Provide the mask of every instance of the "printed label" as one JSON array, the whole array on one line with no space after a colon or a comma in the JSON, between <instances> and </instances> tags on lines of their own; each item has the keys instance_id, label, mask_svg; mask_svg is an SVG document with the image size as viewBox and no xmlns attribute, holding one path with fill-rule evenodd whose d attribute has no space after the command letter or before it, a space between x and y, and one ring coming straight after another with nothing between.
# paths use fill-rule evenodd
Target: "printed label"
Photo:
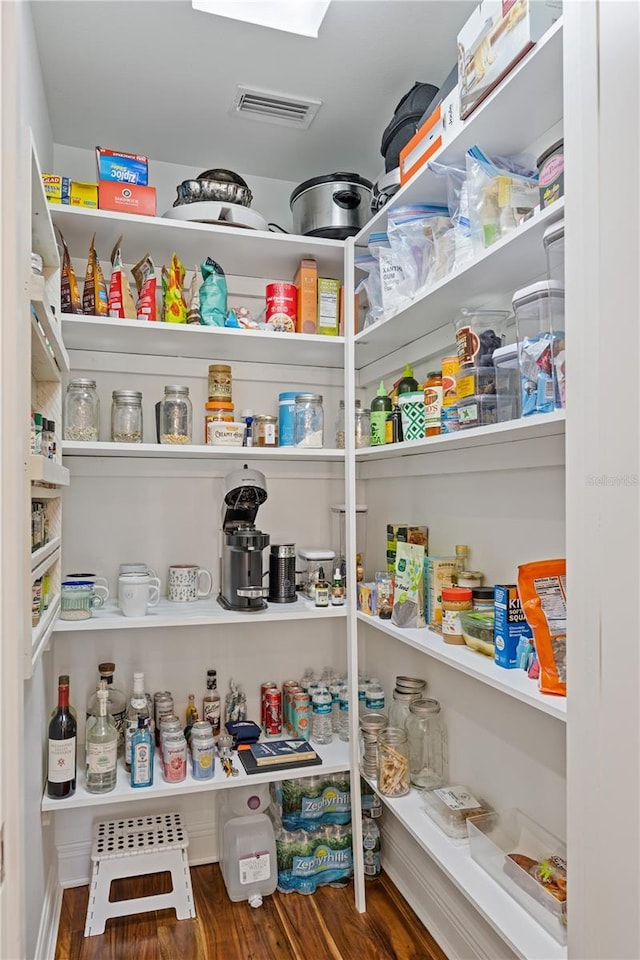
<instances>
[{"instance_id":1,"label":"printed label","mask_svg":"<svg viewBox=\"0 0 640 960\"><path fill-rule=\"evenodd\" d=\"M292 873L298 876L305 876L336 869L351 871L352 867L352 853L350 848L342 850L333 850L323 844L319 844L313 856L307 857L293 856Z\"/></svg>"},{"instance_id":2,"label":"printed label","mask_svg":"<svg viewBox=\"0 0 640 960\"><path fill-rule=\"evenodd\" d=\"M86 750L87 769L88 773L97 774L105 774L115 769L117 762L117 740L109 743L89 743Z\"/></svg>"},{"instance_id":3,"label":"printed label","mask_svg":"<svg viewBox=\"0 0 640 960\"><path fill-rule=\"evenodd\" d=\"M49 739L48 762L48 780L53 783L64 783L73 780L76 775L76 737L63 740L57 740Z\"/></svg>"},{"instance_id":4,"label":"printed label","mask_svg":"<svg viewBox=\"0 0 640 960\"><path fill-rule=\"evenodd\" d=\"M261 851L239 859L239 880L241 885L249 884L270 879L271 873L270 854L266 851Z\"/></svg>"},{"instance_id":5,"label":"printed label","mask_svg":"<svg viewBox=\"0 0 640 960\"><path fill-rule=\"evenodd\" d=\"M469 793L462 786L454 786L454 787L438 789L433 792L452 810L476 809L482 805Z\"/></svg>"},{"instance_id":6,"label":"printed label","mask_svg":"<svg viewBox=\"0 0 640 960\"><path fill-rule=\"evenodd\" d=\"M442 610L442 632L447 635L454 636L461 636L462 633L460 619L458 611L452 611Z\"/></svg>"},{"instance_id":7,"label":"printed label","mask_svg":"<svg viewBox=\"0 0 640 960\"><path fill-rule=\"evenodd\" d=\"M343 810L350 810L351 804L350 797L350 793L341 791L333 787L327 787L323 792L321 796L313 798L303 797L301 804L301 816L307 819L319 818L325 813Z\"/></svg>"},{"instance_id":8,"label":"printed label","mask_svg":"<svg viewBox=\"0 0 640 960\"><path fill-rule=\"evenodd\" d=\"M133 749L132 764L133 772L132 783L148 783L151 778L151 770L150 766L151 752L149 744L143 742L135 745Z\"/></svg>"},{"instance_id":9,"label":"printed label","mask_svg":"<svg viewBox=\"0 0 640 960\"><path fill-rule=\"evenodd\" d=\"M542 610L545 615L550 633L552 637L562 636L566 635L566 589L563 578L555 577L538 578L534 580L535 591L540 599Z\"/></svg>"}]
</instances>

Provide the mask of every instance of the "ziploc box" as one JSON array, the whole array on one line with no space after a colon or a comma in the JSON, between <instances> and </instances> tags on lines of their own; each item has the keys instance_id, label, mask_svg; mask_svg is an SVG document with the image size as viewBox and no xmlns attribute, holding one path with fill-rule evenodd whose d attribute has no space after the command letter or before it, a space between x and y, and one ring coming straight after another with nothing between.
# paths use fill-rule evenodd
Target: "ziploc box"
<instances>
[{"instance_id":1,"label":"ziploc box","mask_svg":"<svg viewBox=\"0 0 640 960\"><path fill-rule=\"evenodd\" d=\"M495 585L494 592L495 621L494 623L495 661L499 666L509 669L518 667L517 649L519 642L522 638L532 640L533 635L522 608L517 585Z\"/></svg>"},{"instance_id":2,"label":"ziploc box","mask_svg":"<svg viewBox=\"0 0 640 960\"><path fill-rule=\"evenodd\" d=\"M119 152L96 147L96 155L98 171L98 179L107 181L144 186L148 186L148 160L145 156Z\"/></svg>"},{"instance_id":3,"label":"ziploc box","mask_svg":"<svg viewBox=\"0 0 640 960\"><path fill-rule=\"evenodd\" d=\"M156 216L156 191L154 187L124 184L114 182L103 181L99 182L99 209L149 216Z\"/></svg>"}]
</instances>

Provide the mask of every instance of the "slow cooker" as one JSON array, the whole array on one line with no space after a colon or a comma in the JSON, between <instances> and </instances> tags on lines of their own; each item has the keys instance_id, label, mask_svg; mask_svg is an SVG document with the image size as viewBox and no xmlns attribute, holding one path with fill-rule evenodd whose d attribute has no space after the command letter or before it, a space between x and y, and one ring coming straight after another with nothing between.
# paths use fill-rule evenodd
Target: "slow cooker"
<instances>
[{"instance_id":1,"label":"slow cooker","mask_svg":"<svg viewBox=\"0 0 640 960\"><path fill-rule=\"evenodd\" d=\"M370 218L372 183L355 173L339 172L313 178L300 184L291 194L290 203L293 219L293 229L296 234L322 237L334 239L343 239L357 234Z\"/></svg>"}]
</instances>

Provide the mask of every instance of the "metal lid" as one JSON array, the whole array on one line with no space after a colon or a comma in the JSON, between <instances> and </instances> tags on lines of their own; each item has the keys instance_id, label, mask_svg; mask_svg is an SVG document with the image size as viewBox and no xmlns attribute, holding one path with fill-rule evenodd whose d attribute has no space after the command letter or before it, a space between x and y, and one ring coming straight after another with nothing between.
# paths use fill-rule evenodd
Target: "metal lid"
<instances>
[{"instance_id":1,"label":"metal lid","mask_svg":"<svg viewBox=\"0 0 640 960\"><path fill-rule=\"evenodd\" d=\"M379 713L368 713L360 718L360 726L363 731L374 732L378 731L386 727L388 722L386 715Z\"/></svg>"},{"instance_id":2,"label":"metal lid","mask_svg":"<svg viewBox=\"0 0 640 960\"><path fill-rule=\"evenodd\" d=\"M282 558L286 558L295 557L296 553L295 544L280 544L282 545L271 544L270 555Z\"/></svg>"},{"instance_id":3,"label":"metal lid","mask_svg":"<svg viewBox=\"0 0 640 960\"><path fill-rule=\"evenodd\" d=\"M209 372L216 371L227 371L231 372L231 366L223 364L213 364L208 367Z\"/></svg>"},{"instance_id":4,"label":"metal lid","mask_svg":"<svg viewBox=\"0 0 640 960\"><path fill-rule=\"evenodd\" d=\"M440 712L440 702L434 699L421 699L413 701L410 705L410 712L422 716L426 716Z\"/></svg>"},{"instance_id":5,"label":"metal lid","mask_svg":"<svg viewBox=\"0 0 640 960\"><path fill-rule=\"evenodd\" d=\"M396 688L405 692L424 689L426 686L426 680L420 678L416 678L400 675L396 677Z\"/></svg>"},{"instance_id":6,"label":"metal lid","mask_svg":"<svg viewBox=\"0 0 640 960\"><path fill-rule=\"evenodd\" d=\"M91 379L77 378L79 379L74 379L69 382L68 388L77 387L86 387L94 389L96 388L96 381Z\"/></svg>"},{"instance_id":7,"label":"metal lid","mask_svg":"<svg viewBox=\"0 0 640 960\"><path fill-rule=\"evenodd\" d=\"M313 402L322 403L324 398L320 395L309 393L298 393L295 397L295 402Z\"/></svg>"},{"instance_id":8,"label":"metal lid","mask_svg":"<svg viewBox=\"0 0 640 960\"><path fill-rule=\"evenodd\" d=\"M182 385L177 385L165 385L164 388L165 396L169 393L176 393L182 395L189 396L189 387Z\"/></svg>"},{"instance_id":9,"label":"metal lid","mask_svg":"<svg viewBox=\"0 0 640 960\"><path fill-rule=\"evenodd\" d=\"M312 188L323 184L340 183L347 183L363 187L372 191L372 183L358 174L349 172L337 172L331 174L315 177L303 182L295 188L290 197L290 207L302 193Z\"/></svg>"},{"instance_id":10,"label":"metal lid","mask_svg":"<svg viewBox=\"0 0 640 960\"><path fill-rule=\"evenodd\" d=\"M419 699L421 696L421 692L417 690L415 691L408 691L402 690L395 688L392 693L394 700L399 701L410 702L415 699Z\"/></svg>"},{"instance_id":11,"label":"metal lid","mask_svg":"<svg viewBox=\"0 0 640 960\"><path fill-rule=\"evenodd\" d=\"M117 402L120 401L142 401L142 393L138 391L128 390L116 390L112 392L112 399Z\"/></svg>"},{"instance_id":12,"label":"metal lid","mask_svg":"<svg viewBox=\"0 0 640 960\"><path fill-rule=\"evenodd\" d=\"M277 423L277 417L270 415L257 415L253 417L253 423Z\"/></svg>"}]
</instances>

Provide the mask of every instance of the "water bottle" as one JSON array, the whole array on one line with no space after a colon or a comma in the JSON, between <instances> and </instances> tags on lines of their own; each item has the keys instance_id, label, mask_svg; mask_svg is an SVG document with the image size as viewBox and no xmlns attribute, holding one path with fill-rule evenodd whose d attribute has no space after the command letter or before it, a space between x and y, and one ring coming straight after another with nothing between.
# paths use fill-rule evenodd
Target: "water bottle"
<instances>
[{"instance_id":1,"label":"water bottle","mask_svg":"<svg viewBox=\"0 0 640 960\"><path fill-rule=\"evenodd\" d=\"M365 713L380 713L384 711L385 703L385 698L384 689L378 679L374 678L370 678L366 686L365 693Z\"/></svg>"},{"instance_id":2,"label":"water bottle","mask_svg":"<svg viewBox=\"0 0 640 960\"><path fill-rule=\"evenodd\" d=\"M367 880L372 880L378 878L381 872L380 851L381 844L380 839L380 832L376 821L368 817L363 817L362 823L363 837L363 849L364 875Z\"/></svg>"},{"instance_id":3,"label":"water bottle","mask_svg":"<svg viewBox=\"0 0 640 960\"><path fill-rule=\"evenodd\" d=\"M318 744L327 744L331 743L333 739L332 724L332 695L326 687L319 687L313 691L312 708L311 741Z\"/></svg>"},{"instance_id":4,"label":"water bottle","mask_svg":"<svg viewBox=\"0 0 640 960\"><path fill-rule=\"evenodd\" d=\"M347 686L343 686L340 691L339 708L339 730L338 728L339 739L344 742L348 742L350 738L349 721L349 691Z\"/></svg>"},{"instance_id":5,"label":"water bottle","mask_svg":"<svg viewBox=\"0 0 640 960\"><path fill-rule=\"evenodd\" d=\"M332 697L332 731L337 734L339 730L339 719L340 709L339 705L340 701L340 693L345 684L345 679L336 676L329 685L329 690Z\"/></svg>"}]
</instances>

